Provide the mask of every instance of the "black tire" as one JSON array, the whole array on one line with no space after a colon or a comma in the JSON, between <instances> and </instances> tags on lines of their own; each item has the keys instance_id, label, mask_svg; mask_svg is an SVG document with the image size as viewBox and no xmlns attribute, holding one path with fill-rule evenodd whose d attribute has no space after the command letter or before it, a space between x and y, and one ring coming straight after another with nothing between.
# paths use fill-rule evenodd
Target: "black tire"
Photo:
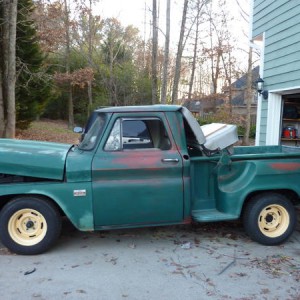
<instances>
[{"instance_id":1,"label":"black tire","mask_svg":"<svg viewBox=\"0 0 300 300\"><path fill-rule=\"evenodd\" d=\"M49 201L43 198L26 196L22 196L7 203L2 209L0 213L0 237L3 244L5 246L14 253L25 255L33 255L43 253L51 247L59 237L61 230L61 217L56 207Z\"/></svg>"},{"instance_id":2,"label":"black tire","mask_svg":"<svg viewBox=\"0 0 300 300\"><path fill-rule=\"evenodd\" d=\"M245 208L243 215L243 219L244 227L248 235L255 241L261 244L271 246L280 244L287 240L291 235L296 227L297 219L295 209L292 203L283 195L275 193L264 193L254 197L250 200Z\"/></svg>"}]
</instances>

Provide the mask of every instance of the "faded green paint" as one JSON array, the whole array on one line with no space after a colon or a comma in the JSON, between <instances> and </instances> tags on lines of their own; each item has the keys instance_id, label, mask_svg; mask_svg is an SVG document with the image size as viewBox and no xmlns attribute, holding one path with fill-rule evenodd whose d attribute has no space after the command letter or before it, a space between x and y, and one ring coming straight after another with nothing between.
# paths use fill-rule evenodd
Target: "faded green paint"
<instances>
[{"instance_id":1,"label":"faded green paint","mask_svg":"<svg viewBox=\"0 0 300 300\"><path fill-rule=\"evenodd\" d=\"M181 109L181 106L177 105L154 105L150 106L149 105L145 106L129 106L111 107L103 108L99 110L99 111L107 113L138 113L157 112L173 112L177 111Z\"/></svg>"},{"instance_id":2,"label":"faded green paint","mask_svg":"<svg viewBox=\"0 0 300 300\"><path fill-rule=\"evenodd\" d=\"M37 170L45 166L44 174L35 173L45 179L48 171L49 181L36 182L0 183L0 202L21 195L37 195L49 198L55 202L78 229L88 230L187 223L193 219L200 222L230 220L239 218L245 201L252 192L281 189L293 191L300 196L300 152L290 153L290 148L280 147L235 147L232 156L225 153L209 157L203 156L199 150L191 150L186 141L183 118L179 107L171 106L149 106L142 111L129 108L105 109L111 116L104 125L105 129L97 139L97 145L87 152L75 146L68 152L71 146L48 143L36 143L26 142L26 154ZM120 118L132 118L135 117L159 118L163 123L171 143L170 149L162 150L155 148L118 151L105 151L104 146L115 121ZM9 150L22 156L19 143L7 143ZM46 149L53 151L49 162L41 153L47 153ZM6 174L12 170L8 164L0 171ZM0 157L6 153L3 140ZM56 173L50 168L51 164L60 170ZM61 179L53 181L53 174L61 174L55 179ZM43 150L39 151L32 146L38 146ZM25 172L24 176L30 175Z\"/></svg>"},{"instance_id":3,"label":"faded green paint","mask_svg":"<svg viewBox=\"0 0 300 300\"><path fill-rule=\"evenodd\" d=\"M62 182L58 183L49 181L51 182L20 183L8 184L0 184L0 202L2 196L15 197L21 195L35 195L49 198L55 202L62 210L73 224L74 226L83 231L94 230L93 215L91 182L78 182L74 183ZM79 197L74 196L75 190L85 190L87 195Z\"/></svg>"},{"instance_id":4,"label":"faded green paint","mask_svg":"<svg viewBox=\"0 0 300 300\"><path fill-rule=\"evenodd\" d=\"M231 220L239 218L245 201L249 195L255 192L270 190L291 190L300 196L300 187L298 183L300 179L300 150L294 153L289 153L290 149L280 146L262 146L258 147L235 147L233 155L230 156L227 164L220 163L220 157L209 158L205 157L192 158L191 170L192 188L192 200L193 215L196 220L201 221Z\"/></svg>"},{"instance_id":5,"label":"faded green paint","mask_svg":"<svg viewBox=\"0 0 300 300\"><path fill-rule=\"evenodd\" d=\"M84 182L88 181L89 183L92 179L91 178L92 175L91 170L92 161L94 156L94 151L82 151L76 147L73 149L74 150L69 152L66 163L66 178L67 182Z\"/></svg>"},{"instance_id":6,"label":"faded green paint","mask_svg":"<svg viewBox=\"0 0 300 300\"><path fill-rule=\"evenodd\" d=\"M94 157L92 165L93 194L95 214L95 226L98 228L104 228L108 226L118 226L126 224L137 225L160 223L177 223L182 221L183 217L183 189L182 166L182 159L177 149L175 140L171 139L172 148L167 151L162 151L158 149L137 149L129 151L105 151L104 146L115 121L120 118L144 117L151 118L159 118L164 124L169 136L172 137L172 133L170 129L164 113L158 112L145 111L133 113L129 106L129 112L125 112L117 110L112 119ZM179 163L164 163L163 159L177 159Z\"/></svg>"},{"instance_id":7,"label":"faded green paint","mask_svg":"<svg viewBox=\"0 0 300 300\"><path fill-rule=\"evenodd\" d=\"M0 173L25 176L62 180L64 175L64 166L66 157L71 145L55 143L31 141L4 139L0 139Z\"/></svg>"},{"instance_id":8,"label":"faded green paint","mask_svg":"<svg viewBox=\"0 0 300 300\"><path fill-rule=\"evenodd\" d=\"M183 182L184 193L183 202L184 200L183 207L183 214L184 220L191 216L191 189L192 191L191 182L191 177L190 160L188 159L189 155L187 148L187 144L186 139L184 134L182 134L184 131L184 125L182 116L180 111L174 112L166 112L167 120L170 127L171 131L173 137L176 142L176 146L182 159L182 164L183 168L182 172Z\"/></svg>"}]
</instances>

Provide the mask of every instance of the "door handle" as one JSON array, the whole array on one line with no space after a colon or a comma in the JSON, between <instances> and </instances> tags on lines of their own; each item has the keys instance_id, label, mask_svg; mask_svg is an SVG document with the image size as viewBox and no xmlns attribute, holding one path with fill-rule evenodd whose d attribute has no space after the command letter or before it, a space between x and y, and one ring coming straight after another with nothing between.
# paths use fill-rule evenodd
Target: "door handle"
<instances>
[{"instance_id":1,"label":"door handle","mask_svg":"<svg viewBox=\"0 0 300 300\"><path fill-rule=\"evenodd\" d=\"M166 158L161 160L163 161L161 162L168 162L166 163L170 162L174 162L178 163L179 161L179 159L175 158Z\"/></svg>"}]
</instances>

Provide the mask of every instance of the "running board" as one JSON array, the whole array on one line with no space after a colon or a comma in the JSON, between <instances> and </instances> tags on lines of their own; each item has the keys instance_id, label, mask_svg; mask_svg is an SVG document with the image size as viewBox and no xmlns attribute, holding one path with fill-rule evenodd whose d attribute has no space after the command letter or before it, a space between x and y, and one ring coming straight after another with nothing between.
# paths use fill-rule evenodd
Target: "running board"
<instances>
[{"instance_id":1,"label":"running board","mask_svg":"<svg viewBox=\"0 0 300 300\"><path fill-rule=\"evenodd\" d=\"M240 217L237 215L223 213L215 209L211 209L207 210L193 210L192 213L192 219L198 222L213 222L217 221L234 220L238 219Z\"/></svg>"}]
</instances>

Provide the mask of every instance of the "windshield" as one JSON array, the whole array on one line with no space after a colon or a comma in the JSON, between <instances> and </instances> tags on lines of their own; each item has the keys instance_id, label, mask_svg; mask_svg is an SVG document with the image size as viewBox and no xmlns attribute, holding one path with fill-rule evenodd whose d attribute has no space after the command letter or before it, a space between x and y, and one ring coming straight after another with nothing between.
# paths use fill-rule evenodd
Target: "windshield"
<instances>
[{"instance_id":1,"label":"windshield","mask_svg":"<svg viewBox=\"0 0 300 300\"><path fill-rule=\"evenodd\" d=\"M79 149L86 150L90 150L94 148L98 139L102 134L106 121L107 116L103 113L99 113L97 117L95 119L93 123L86 133L83 140L82 141L79 146Z\"/></svg>"}]
</instances>

